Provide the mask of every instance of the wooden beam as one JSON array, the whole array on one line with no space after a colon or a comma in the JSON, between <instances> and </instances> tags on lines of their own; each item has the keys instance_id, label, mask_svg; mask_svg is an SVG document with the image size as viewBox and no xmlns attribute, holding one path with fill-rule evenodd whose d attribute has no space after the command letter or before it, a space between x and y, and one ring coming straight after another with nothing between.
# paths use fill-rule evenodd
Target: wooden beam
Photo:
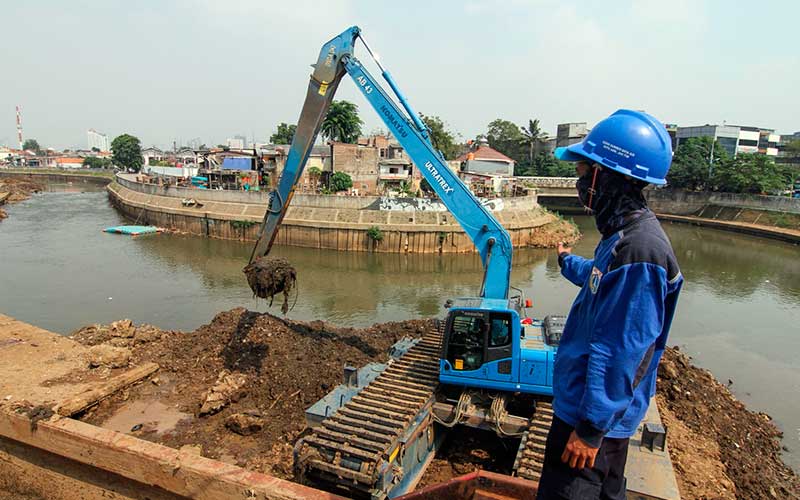
<instances>
[{"instance_id":1,"label":"wooden beam","mask_svg":"<svg viewBox=\"0 0 800 500\"><path fill-rule=\"evenodd\" d=\"M118 391L153 374L159 369L159 365L155 363L149 362L127 371L110 379L98 386L90 389L71 398L61 403L56 409L57 413L63 416L71 416L79 413L94 405Z\"/></svg>"},{"instance_id":2,"label":"wooden beam","mask_svg":"<svg viewBox=\"0 0 800 500\"><path fill-rule=\"evenodd\" d=\"M124 434L90 425L73 419L56 416L48 420L40 420L32 430L30 418L3 407L0 411L0 435L19 442L89 465L111 472L132 480L159 487L167 491L190 498L202 500L252 499L267 500L298 500L302 499L343 500L341 497L264 474L146 441Z\"/></svg>"}]
</instances>

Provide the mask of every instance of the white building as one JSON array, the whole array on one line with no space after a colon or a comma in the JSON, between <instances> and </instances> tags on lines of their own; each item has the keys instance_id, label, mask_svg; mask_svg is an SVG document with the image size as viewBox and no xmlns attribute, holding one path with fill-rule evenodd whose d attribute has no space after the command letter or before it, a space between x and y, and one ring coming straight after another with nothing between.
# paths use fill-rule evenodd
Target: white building
<instances>
[{"instance_id":1,"label":"white building","mask_svg":"<svg viewBox=\"0 0 800 500\"><path fill-rule=\"evenodd\" d=\"M103 152L110 151L110 144L107 135L97 131L94 129L89 129L87 132L88 149L96 148Z\"/></svg>"},{"instance_id":2,"label":"white building","mask_svg":"<svg viewBox=\"0 0 800 500\"><path fill-rule=\"evenodd\" d=\"M246 148L246 137L238 135L232 138L228 138L226 142L228 148L233 149L238 149L240 150Z\"/></svg>"}]
</instances>

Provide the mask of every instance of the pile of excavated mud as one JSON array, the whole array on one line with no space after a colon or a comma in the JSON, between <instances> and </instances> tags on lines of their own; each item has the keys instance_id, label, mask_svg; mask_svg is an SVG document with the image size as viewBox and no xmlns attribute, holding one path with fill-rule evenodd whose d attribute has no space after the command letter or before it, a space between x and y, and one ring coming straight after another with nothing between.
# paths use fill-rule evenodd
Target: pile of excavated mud
<instances>
[{"instance_id":1,"label":"pile of excavated mud","mask_svg":"<svg viewBox=\"0 0 800 500\"><path fill-rule=\"evenodd\" d=\"M115 371L109 364L120 358L114 354L128 353L128 363L134 366L151 360L162 367L152 380L133 387L102 402L83 417L86 421L176 448L187 446L206 456L285 478L292 478L292 446L305 427L304 411L341 382L345 365L359 367L371 361L387 361L389 347L402 337L421 337L431 326L428 321L418 320L381 324L365 329L337 328L322 322L296 322L239 308L216 315L211 323L191 332L163 331L148 325L135 326L128 321L120 321L108 326L90 326L75 332L73 338L97 351L107 351L105 358L98 360L96 369L112 375Z\"/></svg>"},{"instance_id":2,"label":"pile of excavated mud","mask_svg":"<svg viewBox=\"0 0 800 500\"><path fill-rule=\"evenodd\" d=\"M8 193L8 197L4 201L8 203L15 203L29 198L31 194L44 190L44 186L38 182L27 179L11 177L0 180L0 193ZM8 217L7 213L4 209L0 208L0 221Z\"/></svg>"},{"instance_id":3,"label":"pile of excavated mud","mask_svg":"<svg viewBox=\"0 0 800 500\"><path fill-rule=\"evenodd\" d=\"M243 271L247 278L248 283L255 296L270 300L270 307L275 295L282 293L285 297L280 310L285 314L289 311L289 294L296 284L297 276L296 269L285 259L281 258L269 259L261 257L245 267Z\"/></svg>"},{"instance_id":4,"label":"pile of excavated mud","mask_svg":"<svg viewBox=\"0 0 800 500\"><path fill-rule=\"evenodd\" d=\"M709 371L691 365L690 359L676 348L667 348L659 367L657 397L662 418L668 429L668 442L682 497L694 499L800 499L800 478L782 461L780 440L782 434L767 414L750 411L732 395L728 388L717 381Z\"/></svg>"},{"instance_id":5,"label":"pile of excavated mud","mask_svg":"<svg viewBox=\"0 0 800 500\"><path fill-rule=\"evenodd\" d=\"M18 178L13 177L0 179L0 192L6 192L10 194L6 200L9 203L13 203L25 200L29 198L31 194L40 192L44 190L44 186L40 183L26 178Z\"/></svg>"}]
</instances>

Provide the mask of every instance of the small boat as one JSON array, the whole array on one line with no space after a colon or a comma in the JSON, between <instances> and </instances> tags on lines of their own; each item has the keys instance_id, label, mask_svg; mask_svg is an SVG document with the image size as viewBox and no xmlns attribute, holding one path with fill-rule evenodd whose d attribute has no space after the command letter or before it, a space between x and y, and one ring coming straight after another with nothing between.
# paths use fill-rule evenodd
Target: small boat
<instances>
[{"instance_id":1,"label":"small boat","mask_svg":"<svg viewBox=\"0 0 800 500\"><path fill-rule=\"evenodd\" d=\"M154 226L125 225L127 226L113 226L104 229L104 232L118 234L123 234L135 236L145 234L150 234L163 232L165 229Z\"/></svg>"}]
</instances>

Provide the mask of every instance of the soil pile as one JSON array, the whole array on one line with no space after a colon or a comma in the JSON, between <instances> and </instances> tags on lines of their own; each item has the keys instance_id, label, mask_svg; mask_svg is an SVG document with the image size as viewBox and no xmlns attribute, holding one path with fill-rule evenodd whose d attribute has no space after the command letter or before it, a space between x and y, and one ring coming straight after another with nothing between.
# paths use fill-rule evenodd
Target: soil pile
<instances>
[{"instance_id":1,"label":"soil pile","mask_svg":"<svg viewBox=\"0 0 800 500\"><path fill-rule=\"evenodd\" d=\"M14 203L28 199L31 194L40 192L44 190L44 186L39 182L24 178L18 178L13 177L9 178L5 178L0 181L0 192L6 192L10 194L6 201L9 203Z\"/></svg>"},{"instance_id":2,"label":"soil pile","mask_svg":"<svg viewBox=\"0 0 800 500\"><path fill-rule=\"evenodd\" d=\"M204 455L288 479L292 477L293 445L305 426L304 411L342 381L344 365L359 367L371 361L386 361L389 347L402 337L421 337L431 326L428 321L417 320L381 324L365 329L337 328L322 322L296 322L239 308L216 315L211 323L191 332L162 331L147 325L134 326L127 321L115 322L116 327L92 326L79 330L72 337L87 345L111 345L130 349L134 366L149 360L160 364L161 369L152 381L138 385L103 402L83 417L91 423L100 424L131 405L157 401L160 408L191 415L166 431L143 416L131 426L131 434L176 448L188 445L200 446Z\"/></svg>"},{"instance_id":3,"label":"soil pile","mask_svg":"<svg viewBox=\"0 0 800 500\"><path fill-rule=\"evenodd\" d=\"M248 283L255 296L270 300L270 307L276 294L283 293L284 299L281 310L285 315L289 309L288 301L290 292L296 283L296 269L284 258L268 259L260 257L252 263L246 266L243 271L247 278Z\"/></svg>"},{"instance_id":4,"label":"soil pile","mask_svg":"<svg viewBox=\"0 0 800 500\"><path fill-rule=\"evenodd\" d=\"M668 347L659 366L658 393L659 407L668 430L668 441L682 496L695 499L730 498L755 499L800 498L800 481L796 475L781 459L780 432L767 414L751 412L731 394L728 388L717 382L709 371L692 366L688 357L676 349Z\"/></svg>"}]
</instances>

